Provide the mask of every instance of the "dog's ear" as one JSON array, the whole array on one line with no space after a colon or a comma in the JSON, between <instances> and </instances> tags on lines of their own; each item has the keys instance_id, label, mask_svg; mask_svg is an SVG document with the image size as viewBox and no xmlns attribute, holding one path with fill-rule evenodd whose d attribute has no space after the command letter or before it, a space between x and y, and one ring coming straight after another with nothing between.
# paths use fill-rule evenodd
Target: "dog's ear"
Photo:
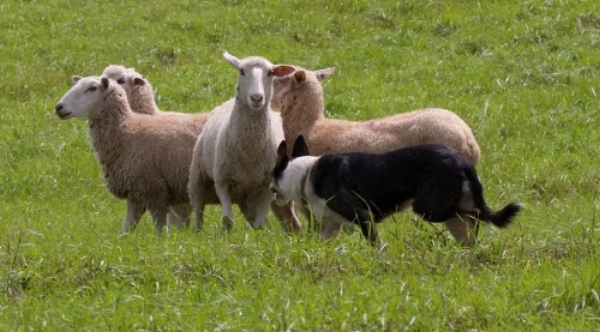
<instances>
[{"instance_id":1,"label":"dog's ear","mask_svg":"<svg viewBox=\"0 0 600 332\"><path fill-rule=\"evenodd\" d=\"M299 135L295 142L292 153L292 158L295 158L309 155L308 147L307 146L304 138L303 135Z\"/></svg>"},{"instance_id":2,"label":"dog's ear","mask_svg":"<svg viewBox=\"0 0 600 332\"><path fill-rule=\"evenodd\" d=\"M284 139L280 144L277 150L277 157L275 166L272 172L272 176L276 179L278 179L286 168L289 162L289 158L287 155L287 145Z\"/></svg>"},{"instance_id":3,"label":"dog's ear","mask_svg":"<svg viewBox=\"0 0 600 332\"><path fill-rule=\"evenodd\" d=\"M287 145L285 140L282 140L277 150L277 156L276 163L279 164L282 159L286 157L287 157Z\"/></svg>"}]
</instances>

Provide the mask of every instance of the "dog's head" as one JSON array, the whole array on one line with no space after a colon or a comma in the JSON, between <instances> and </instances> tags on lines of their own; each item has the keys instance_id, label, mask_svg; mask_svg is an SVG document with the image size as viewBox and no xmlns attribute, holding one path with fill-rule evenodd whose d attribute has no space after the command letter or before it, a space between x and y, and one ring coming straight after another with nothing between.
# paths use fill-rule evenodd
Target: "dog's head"
<instances>
[{"instance_id":1,"label":"dog's head","mask_svg":"<svg viewBox=\"0 0 600 332\"><path fill-rule=\"evenodd\" d=\"M286 205L291 198L300 197L301 183L305 176L309 167L307 162L293 162L298 158L309 155L308 147L302 135L300 135L295 142L291 158L287 154L287 144L285 140L281 142L278 148L277 153L276 165L272 171L272 181L269 188L275 195L277 205Z\"/></svg>"}]
</instances>

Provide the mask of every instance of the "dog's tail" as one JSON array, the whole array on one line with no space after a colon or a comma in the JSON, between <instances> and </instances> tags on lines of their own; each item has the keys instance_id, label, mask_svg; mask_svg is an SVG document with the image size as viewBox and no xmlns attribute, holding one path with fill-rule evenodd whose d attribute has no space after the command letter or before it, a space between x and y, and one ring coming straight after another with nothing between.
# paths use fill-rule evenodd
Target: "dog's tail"
<instances>
[{"instance_id":1,"label":"dog's tail","mask_svg":"<svg viewBox=\"0 0 600 332\"><path fill-rule=\"evenodd\" d=\"M515 216L524 206L520 203L510 203L502 209L495 212L485 205L482 209L480 207L480 213L479 218L485 221L489 221L496 226L500 228L504 228L510 224Z\"/></svg>"},{"instance_id":2,"label":"dog's tail","mask_svg":"<svg viewBox=\"0 0 600 332\"><path fill-rule=\"evenodd\" d=\"M483 189L473 166L466 173L468 180L471 184L471 191L473 195L473 199L476 207L479 211L477 218L485 222L490 222L497 227L502 228L508 226L516 215L525 206L520 203L511 203L507 205L502 209L498 211L493 211L486 203L483 196Z\"/></svg>"}]
</instances>

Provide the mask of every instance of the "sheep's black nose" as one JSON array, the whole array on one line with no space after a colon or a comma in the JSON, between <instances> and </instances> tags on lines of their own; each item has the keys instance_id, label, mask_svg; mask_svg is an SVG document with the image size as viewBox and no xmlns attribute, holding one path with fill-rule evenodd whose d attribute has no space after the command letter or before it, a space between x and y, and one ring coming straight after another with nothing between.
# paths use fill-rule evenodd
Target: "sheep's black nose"
<instances>
[{"instance_id":1,"label":"sheep's black nose","mask_svg":"<svg viewBox=\"0 0 600 332\"><path fill-rule=\"evenodd\" d=\"M63 109L63 105L61 104L57 104L55 108L56 112L58 112Z\"/></svg>"},{"instance_id":2,"label":"sheep's black nose","mask_svg":"<svg viewBox=\"0 0 600 332\"><path fill-rule=\"evenodd\" d=\"M257 103L262 101L263 100L263 96L260 94L254 94L250 96L252 101Z\"/></svg>"}]
</instances>

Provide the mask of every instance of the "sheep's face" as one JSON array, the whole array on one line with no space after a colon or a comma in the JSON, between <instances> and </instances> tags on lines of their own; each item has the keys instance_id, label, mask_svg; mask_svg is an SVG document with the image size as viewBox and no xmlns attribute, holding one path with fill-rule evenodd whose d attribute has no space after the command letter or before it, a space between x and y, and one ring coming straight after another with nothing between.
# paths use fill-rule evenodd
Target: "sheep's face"
<instances>
[{"instance_id":1,"label":"sheep's face","mask_svg":"<svg viewBox=\"0 0 600 332\"><path fill-rule=\"evenodd\" d=\"M134 72L134 68L127 68L121 65L110 65L104 69L102 75L105 76L121 85L126 92L128 100L131 96L132 87L128 75L130 72Z\"/></svg>"},{"instance_id":2,"label":"sheep's face","mask_svg":"<svg viewBox=\"0 0 600 332\"><path fill-rule=\"evenodd\" d=\"M146 81L142 75L136 72L134 68L127 68L123 66L119 65L110 65L103 70L103 75L114 81L118 84L125 90L127 97L129 101L133 100L133 92L136 86L141 86L146 85Z\"/></svg>"},{"instance_id":3,"label":"sheep's face","mask_svg":"<svg viewBox=\"0 0 600 332\"><path fill-rule=\"evenodd\" d=\"M283 104L284 95L291 90L293 85L297 83L295 75L287 75L283 77L276 77L273 81L273 95L271 105L274 108L281 109ZM298 67L296 67L294 74L297 72L305 72L309 75L314 75L319 82L321 82L331 75L335 71L335 67L331 67L317 70L313 71L308 70Z\"/></svg>"},{"instance_id":4,"label":"sheep's face","mask_svg":"<svg viewBox=\"0 0 600 332\"><path fill-rule=\"evenodd\" d=\"M102 97L102 81L100 77L86 77L82 78L74 75L73 82L75 83L69 91L63 96L55 107L58 117L63 120L78 117L87 118L93 109L98 100Z\"/></svg>"},{"instance_id":5,"label":"sheep's face","mask_svg":"<svg viewBox=\"0 0 600 332\"><path fill-rule=\"evenodd\" d=\"M273 84L273 94L271 102L271 107L274 108L281 109L283 96L290 90L292 79L291 81L291 76L288 75L284 77L278 77L274 79Z\"/></svg>"},{"instance_id":6,"label":"sheep's face","mask_svg":"<svg viewBox=\"0 0 600 332\"><path fill-rule=\"evenodd\" d=\"M231 65L239 71L236 94L237 98L248 105L253 110L262 110L271 101L272 93L272 88L273 78L286 76L294 71L293 66L281 65L274 65L264 58L258 57L250 57L240 60L234 56L225 52L224 57Z\"/></svg>"}]
</instances>

